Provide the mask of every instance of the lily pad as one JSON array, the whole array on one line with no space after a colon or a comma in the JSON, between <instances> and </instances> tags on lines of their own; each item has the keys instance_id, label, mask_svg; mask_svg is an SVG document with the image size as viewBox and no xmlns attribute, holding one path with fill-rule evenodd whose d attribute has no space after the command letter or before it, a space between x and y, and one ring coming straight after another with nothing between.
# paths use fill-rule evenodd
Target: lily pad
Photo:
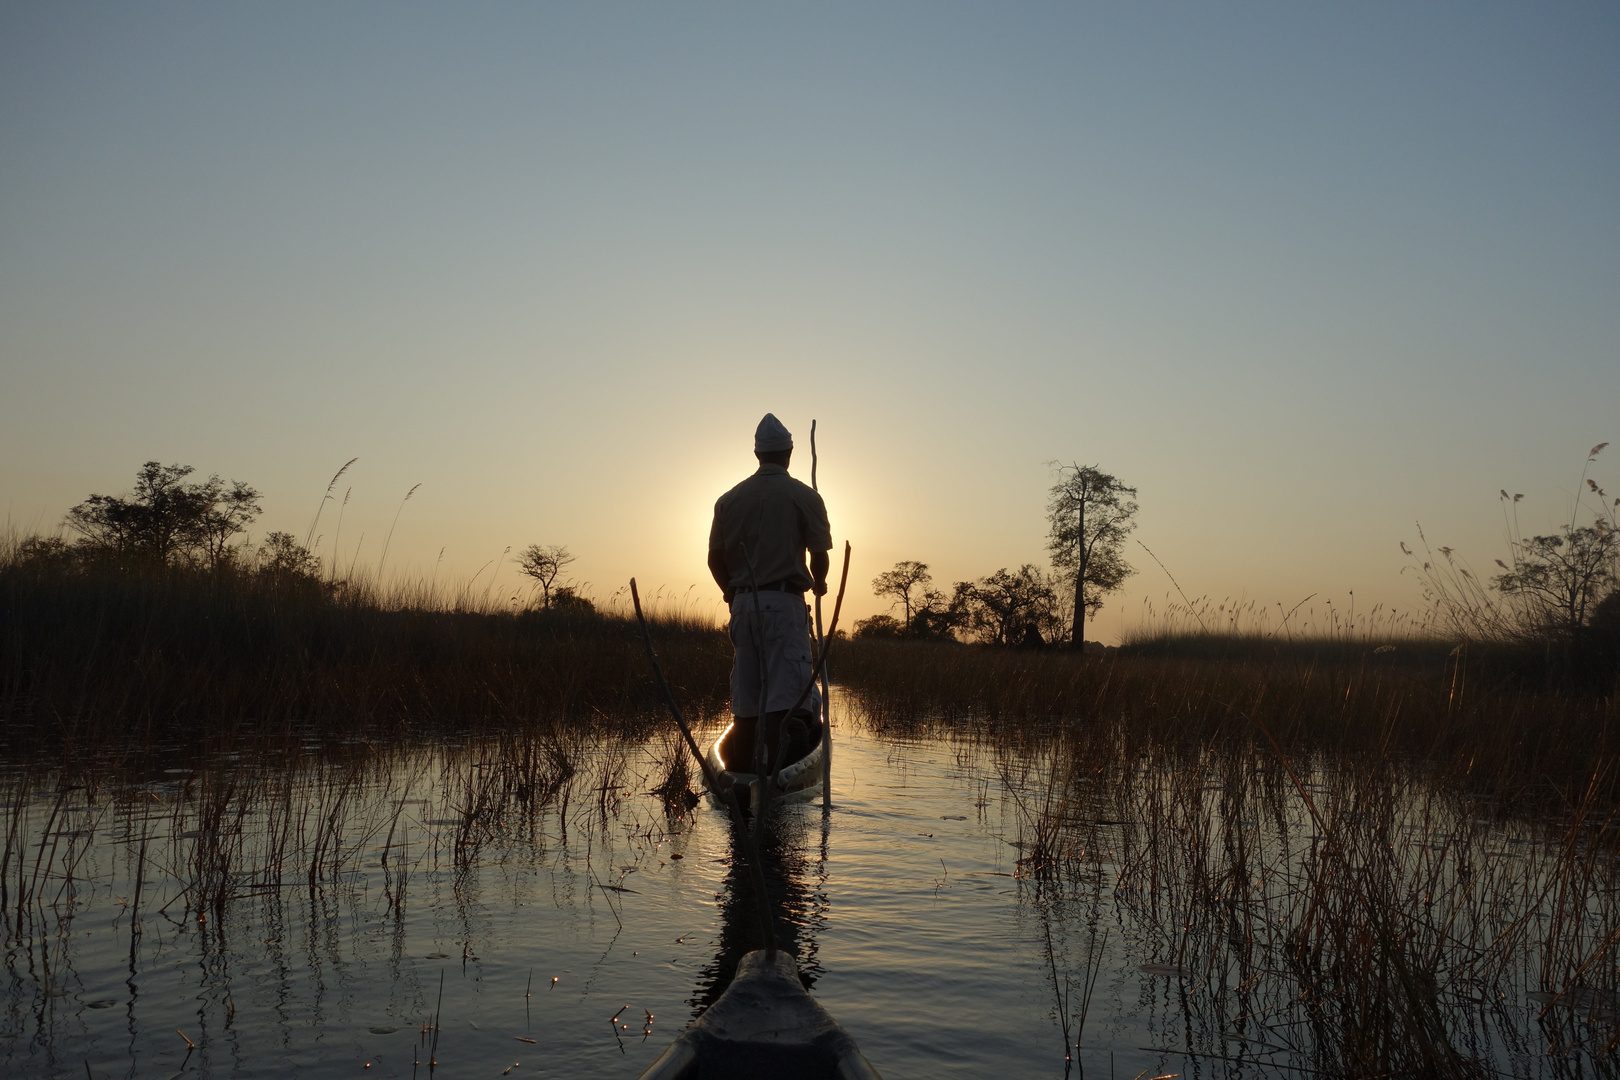
<instances>
[{"instance_id":1,"label":"lily pad","mask_svg":"<svg viewBox=\"0 0 1620 1080\"><path fill-rule=\"evenodd\" d=\"M374 1026L369 1029L370 1033L380 1035L385 1035L395 1033L398 1029L394 1027L386 1026Z\"/></svg>"},{"instance_id":2,"label":"lily pad","mask_svg":"<svg viewBox=\"0 0 1620 1080\"><path fill-rule=\"evenodd\" d=\"M85 1003L87 1008L96 1009L103 1009L115 1007L120 1002L110 999L104 999Z\"/></svg>"}]
</instances>

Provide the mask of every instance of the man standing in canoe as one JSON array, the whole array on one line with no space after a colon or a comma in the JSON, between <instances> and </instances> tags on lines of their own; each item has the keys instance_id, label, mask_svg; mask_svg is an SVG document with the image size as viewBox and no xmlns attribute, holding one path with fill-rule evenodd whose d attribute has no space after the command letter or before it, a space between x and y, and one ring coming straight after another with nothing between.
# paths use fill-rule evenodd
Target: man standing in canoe
<instances>
[{"instance_id":1,"label":"man standing in canoe","mask_svg":"<svg viewBox=\"0 0 1620 1080\"><path fill-rule=\"evenodd\" d=\"M760 716L763 712L769 759L775 761L778 727L786 729L792 761L796 750L813 745L820 728L820 699L813 687L793 718L785 717L811 679L813 664L805 591L824 596L832 543L826 507L816 491L787 474L794 442L790 433L774 415L767 413L754 434L759 470L720 497L716 504L709 543L708 566L730 609L729 635L735 649L730 698L735 725L722 748L722 757L729 771L752 772ZM767 700L760 702L763 667Z\"/></svg>"}]
</instances>

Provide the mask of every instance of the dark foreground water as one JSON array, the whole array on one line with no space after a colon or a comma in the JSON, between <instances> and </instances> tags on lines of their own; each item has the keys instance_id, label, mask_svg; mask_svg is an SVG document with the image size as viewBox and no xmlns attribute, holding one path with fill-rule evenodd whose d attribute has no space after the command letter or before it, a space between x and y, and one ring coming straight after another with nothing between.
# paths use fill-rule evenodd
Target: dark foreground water
<instances>
[{"instance_id":1,"label":"dark foreground water","mask_svg":"<svg viewBox=\"0 0 1620 1080\"><path fill-rule=\"evenodd\" d=\"M602 755L562 785L518 799L488 747L431 747L289 779L268 762L217 763L98 793L94 803L41 782L22 794L13 776L10 826L21 847L6 869L11 931L0 1010L0 1074L17 1077L428 1077L478 1077L635 1077L721 989L742 950L754 946L752 912L733 887L729 837L722 814L705 802L689 818L670 818L651 796L666 747ZM1078 872L1062 883L1034 879L1019 859L1033 845L1031 787L1018 785L1004 756L938 741L886 742L846 715L837 728L832 813L818 803L787 807L774 842L786 934L814 993L886 1077L1307 1075L1325 1070L1308 1024L1289 1019L1298 979L1262 965L1243 981L1192 955L1139 880L1145 841L1114 836L1100 812L1090 824L1097 851L1067 853ZM1547 996L1531 972L1520 970L1503 987L1479 992L1478 1016L1455 1021L1459 1039L1481 1069L1514 1075L1585 1075L1606 1070L1601 1033L1549 1041ZM1494 844L1508 880L1542 873L1498 831ZM1607 997L1553 1018L1565 1028L1604 1021ZM208 771L234 768L251 797L208 788ZM221 905L200 892L200 865L211 859L226 893ZM436 1050L424 1028L439 1015ZM1592 934L1610 924L1595 910ZM210 827L207 806L225 808Z\"/></svg>"}]
</instances>

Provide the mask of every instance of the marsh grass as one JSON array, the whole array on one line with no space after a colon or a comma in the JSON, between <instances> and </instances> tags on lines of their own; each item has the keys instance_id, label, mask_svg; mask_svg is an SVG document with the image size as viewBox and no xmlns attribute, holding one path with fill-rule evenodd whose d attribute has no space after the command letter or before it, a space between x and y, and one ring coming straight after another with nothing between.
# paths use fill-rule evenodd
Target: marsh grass
<instances>
[{"instance_id":1,"label":"marsh grass","mask_svg":"<svg viewBox=\"0 0 1620 1080\"><path fill-rule=\"evenodd\" d=\"M332 584L302 576L276 577L225 568L211 571L19 559L15 543L0 551L0 728L8 757L83 764L134 757L176 759L253 740L282 749L303 739L368 739L553 727L647 729L660 707L635 625L620 612L580 605L541 611L486 602L474 587L405 580L387 587L362 577ZM696 713L712 711L726 695L731 650L723 632L676 602L652 609L653 630Z\"/></svg>"},{"instance_id":2,"label":"marsh grass","mask_svg":"<svg viewBox=\"0 0 1620 1080\"><path fill-rule=\"evenodd\" d=\"M1268 743L1130 748L1113 723L1059 733L1037 750L988 742L1018 817L1019 875L1051 949L1054 920L1088 923L1091 946L1110 905L1139 943L1143 976L1166 980L1181 1013L1182 1042L1163 1051L1243 1066L1302 1069L1346 1077L1491 1075L1503 1060L1544 1061L1553 1073L1613 1075L1620 1070L1620 910L1611 900L1620 883L1620 839L1613 814L1597 807L1591 790L1555 816L1528 816L1433 785L1421 771L1376 755L1295 757ZM1055 957L1051 972L1060 1010L1070 1007ZM1089 953L1078 964L1084 985L1093 962Z\"/></svg>"},{"instance_id":3,"label":"marsh grass","mask_svg":"<svg viewBox=\"0 0 1620 1080\"><path fill-rule=\"evenodd\" d=\"M1265 648L1213 652L1121 648L1100 656L855 639L842 656L838 676L876 722L900 727L940 725L1016 744L1044 742L1056 731L1104 727L1134 753L1169 747L1248 746L1261 739L1262 724L1290 754L1367 756L1403 760L1441 786L1514 805L1567 806L1589 797L1602 807L1620 804L1620 771L1611 766L1616 752L1616 699L1547 686L1476 650L1419 642L1393 649L1343 642L1268 643Z\"/></svg>"},{"instance_id":4,"label":"marsh grass","mask_svg":"<svg viewBox=\"0 0 1620 1080\"><path fill-rule=\"evenodd\" d=\"M58 971L76 917L99 906L118 905L114 929L127 936L132 970L148 962L145 932L194 931L220 939L249 923L275 929L352 902L362 884L380 871L384 918L399 926L423 871L445 871L452 891L471 890L488 845L542 859L551 847L583 849L586 865L610 832L634 859L643 859L673 827L665 815L648 816L644 796L660 774L654 744L622 727L611 731L552 728L423 743L298 743L271 759L250 752L211 752L182 767L104 769L93 786L68 768L12 768L0 772L0 925L5 963L16 985L35 984L44 1004L69 971ZM616 882L612 865L601 867L605 886Z\"/></svg>"},{"instance_id":5,"label":"marsh grass","mask_svg":"<svg viewBox=\"0 0 1620 1080\"><path fill-rule=\"evenodd\" d=\"M1018 871L1051 953L1053 917L1084 923L1090 949L1110 903L1124 924L1149 931L1147 975L1168 979L1182 1013L1182 1044L1159 1048L1225 1068L1282 1067L1350 1077L1489 1075L1503 1058L1552 1059L1574 1074L1616 1075L1620 1030L1620 834L1613 698L1567 690L1482 649L1347 633L1316 640L1230 632L1144 639L1099 656L856 640L845 653L839 674L878 726L906 736L967 739L989 753L1018 818ZM1083 1008L1073 1009L1072 975L1051 958L1051 978L1068 1056L1083 1050ZM1082 987L1090 985L1091 952L1077 968ZM1536 1012L1526 1036L1525 1003Z\"/></svg>"},{"instance_id":6,"label":"marsh grass","mask_svg":"<svg viewBox=\"0 0 1620 1080\"><path fill-rule=\"evenodd\" d=\"M1443 637L1443 621L1433 607L1399 610L1381 603L1358 607L1353 590L1346 593L1341 602L1313 593L1288 606L1279 601L1268 605L1251 598L1176 597L1144 598L1133 624L1125 633L1122 644L1134 646L1196 638L1304 644L1317 647L1329 645L1379 645L1393 643L1434 642Z\"/></svg>"},{"instance_id":7,"label":"marsh grass","mask_svg":"<svg viewBox=\"0 0 1620 1080\"><path fill-rule=\"evenodd\" d=\"M1281 1067L1351 1077L1490 1075L1503 1059L1552 1059L1572 1074L1620 1075L1620 843L1614 700L1545 678L1515 651L1400 637L1346 619L1335 634L1290 637L1232 624L1194 632L1144 634L1116 650L1087 654L854 640L838 672L878 728L906 737L962 740L989 756L1017 817L1018 872L1029 907L1040 918L1067 1055L1084 1050L1082 1017L1099 929L1110 911L1146 948L1145 977L1168 980L1184 1039L1161 1049L1225 1068ZM1052 943L1068 937L1091 948L1076 966L1059 964Z\"/></svg>"},{"instance_id":8,"label":"marsh grass","mask_svg":"<svg viewBox=\"0 0 1620 1080\"><path fill-rule=\"evenodd\" d=\"M1217 1063L1213 1076L1306 1070L1351 1077L1489 1075L1504 1059L1545 1062L1544 1075L1612 1075L1620 1021L1619 857L1614 819L1591 784L1568 803L1537 811L1442 784L1422 762L1373 753L1300 752L1272 745L1257 720L1248 739L1139 739L1126 716L1082 722L875 721L877 729L951 741L959 775L987 777L1012 808L1005 838L1017 844L1016 888L1038 920L1065 1043L1095 1057L1112 1033L1084 1019L1096 993L1118 993L1121 976L1152 984L1173 1007L1166 1051ZM674 744L617 723L387 741L299 741L274 760L243 750L210 753L185 766L127 763L119 774L17 767L0 774L0 910L13 986L36 988L42 1017L69 978L76 916L118 902L134 970L157 961L163 941L183 929L223 955L230 939L331 916L381 870L384 928L393 935L426 887L450 889L455 908L477 893L480 863L566 852L584 860L591 893L610 909L638 865L681 828L658 793ZM1111 940L1128 948L1131 968L1098 981Z\"/></svg>"}]
</instances>

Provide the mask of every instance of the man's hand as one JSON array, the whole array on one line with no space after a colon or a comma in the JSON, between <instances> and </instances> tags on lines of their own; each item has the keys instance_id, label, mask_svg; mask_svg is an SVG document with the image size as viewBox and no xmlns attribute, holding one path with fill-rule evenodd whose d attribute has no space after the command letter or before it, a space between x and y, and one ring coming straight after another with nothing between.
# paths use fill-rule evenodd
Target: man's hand
<instances>
[{"instance_id":1,"label":"man's hand","mask_svg":"<svg viewBox=\"0 0 1620 1080\"><path fill-rule=\"evenodd\" d=\"M828 552L810 552L810 568L812 579L812 590L815 596L823 596L828 592L827 577L830 566L830 557Z\"/></svg>"},{"instance_id":2,"label":"man's hand","mask_svg":"<svg viewBox=\"0 0 1620 1080\"><path fill-rule=\"evenodd\" d=\"M721 590L726 603L730 605L734 594L730 584L730 575L724 552L720 550L711 550L708 555L707 564L713 578Z\"/></svg>"}]
</instances>

